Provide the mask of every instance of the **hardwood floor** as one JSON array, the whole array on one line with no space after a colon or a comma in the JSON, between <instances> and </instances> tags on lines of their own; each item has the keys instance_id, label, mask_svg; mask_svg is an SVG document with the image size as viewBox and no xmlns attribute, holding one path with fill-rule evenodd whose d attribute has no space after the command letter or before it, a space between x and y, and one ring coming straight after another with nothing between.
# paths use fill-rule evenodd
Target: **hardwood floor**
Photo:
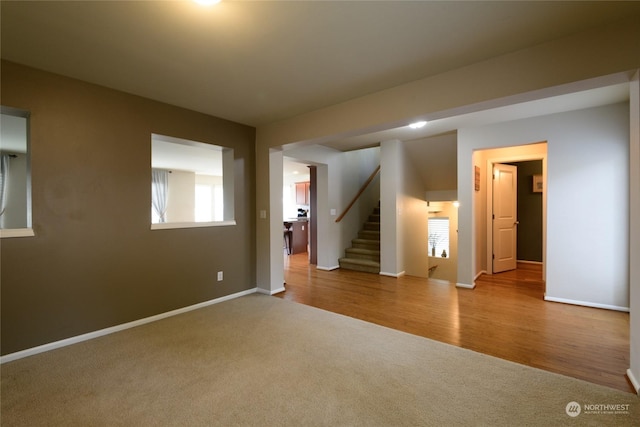
<instances>
[{"instance_id":1,"label":"hardwood floor","mask_svg":"<svg viewBox=\"0 0 640 427\"><path fill-rule=\"evenodd\" d=\"M308 264L306 254L285 256L285 291L275 296L301 303L523 364L633 393L633 389L625 375L629 363L629 314L620 312L543 301L544 286L540 266L520 264L518 270L494 275L483 275L478 279L474 290L456 288L454 285L410 276L395 278L346 270L322 271Z\"/></svg>"}]
</instances>

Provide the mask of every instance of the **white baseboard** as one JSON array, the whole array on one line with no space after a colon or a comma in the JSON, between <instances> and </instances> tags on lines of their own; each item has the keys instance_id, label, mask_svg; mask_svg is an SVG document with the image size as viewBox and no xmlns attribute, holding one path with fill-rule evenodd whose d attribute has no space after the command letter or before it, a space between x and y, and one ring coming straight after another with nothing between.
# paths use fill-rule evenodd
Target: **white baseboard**
<instances>
[{"instance_id":1,"label":"white baseboard","mask_svg":"<svg viewBox=\"0 0 640 427\"><path fill-rule=\"evenodd\" d=\"M273 295L278 293L283 292L286 290L284 286L283 287L276 289L272 290L268 290L260 288L256 288L256 292L262 294L269 295Z\"/></svg>"},{"instance_id":2,"label":"white baseboard","mask_svg":"<svg viewBox=\"0 0 640 427\"><path fill-rule=\"evenodd\" d=\"M475 283L472 284L456 283L456 287L468 289L474 289L476 285L475 284Z\"/></svg>"},{"instance_id":3,"label":"white baseboard","mask_svg":"<svg viewBox=\"0 0 640 427\"><path fill-rule=\"evenodd\" d=\"M543 263L541 262L535 261L521 260L517 260L517 263L529 264L538 265L543 265Z\"/></svg>"},{"instance_id":4,"label":"white baseboard","mask_svg":"<svg viewBox=\"0 0 640 427\"><path fill-rule=\"evenodd\" d=\"M428 281L434 283L446 285L449 285L453 283L447 280L439 279L428 278Z\"/></svg>"},{"instance_id":5,"label":"white baseboard","mask_svg":"<svg viewBox=\"0 0 640 427\"><path fill-rule=\"evenodd\" d=\"M315 267L319 270L328 271L332 271L340 268L340 266L338 265L327 267L322 266L318 265Z\"/></svg>"},{"instance_id":6,"label":"white baseboard","mask_svg":"<svg viewBox=\"0 0 640 427\"><path fill-rule=\"evenodd\" d=\"M635 390L638 395L640 395L640 382L636 379L631 370L632 369L627 369L626 374Z\"/></svg>"},{"instance_id":7,"label":"white baseboard","mask_svg":"<svg viewBox=\"0 0 640 427\"><path fill-rule=\"evenodd\" d=\"M487 274L486 270L482 270L474 276L474 282L483 274ZM475 285L474 286L475 288Z\"/></svg>"},{"instance_id":8,"label":"white baseboard","mask_svg":"<svg viewBox=\"0 0 640 427\"><path fill-rule=\"evenodd\" d=\"M382 270L379 274L379 275L391 277L397 278L405 275L405 271L399 272L400 273L396 273L382 272Z\"/></svg>"},{"instance_id":9,"label":"white baseboard","mask_svg":"<svg viewBox=\"0 0 640 427\"><path fill-rule=\"evenodd\" d=\"M255 293L257 288L251 289L228 295L193 305L141 319L107 328L84 334L49 343L31 348L8 354L0 357L0 364L30 356L96 338L163 319L191 311L222 302Z\"/></svg>"},{"instance_id":10,"label":"white baseboard","mask_svg":"<svg viewBox=\"0 0 640 427\"><path fill-rule=\"evenodd\" d=\"M576 300L567 299L563 298L551 297L545 295L544 298L545 301L564 303L569 304L590 307L617 311L626 312L630 312L629 307L624 307L604 304L588 302Z\"/></svg>"}]
</instances>

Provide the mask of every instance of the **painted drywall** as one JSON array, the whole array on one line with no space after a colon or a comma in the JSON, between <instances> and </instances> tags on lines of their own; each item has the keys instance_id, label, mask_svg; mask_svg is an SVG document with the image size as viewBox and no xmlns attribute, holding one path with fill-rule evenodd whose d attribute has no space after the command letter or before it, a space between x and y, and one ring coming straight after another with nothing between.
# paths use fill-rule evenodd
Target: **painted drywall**
<instances>
[{"instance_id":1,"label":"painted drywall","mask_svg":"<svg viewBox=\"0 0 640 427\"><path fill-rule=\"evenodd\" d=\"M411 161L416 167L423 186L428 191L445 191L457 188L457 177L456 168L457 156L456 133L452 132L447 134L407 141L403 141L404 150L409 154Z\"/></svg>"},{"instance_id":2,"label":"painted drywall","mask_svg":"<svg viewBox=\"0 0 640 427\"><path fill-rule=\"evenodd\" d=\"M2 105L31 111L31 158L34 237L2 239L1 264L1 309L2 355L43 344L121 324L231 294L255 287L255 132L253 128L75 80L2 61ZM151 170L151 133L174 136L233 148L235 153L235 226L163 230L150 230ZM224 271L224 281L216 282L216 271Z\"/></svg>"},{"instance_id":3,"label":"painted drywall","mask_svg":"<svg viewBox=\"0 0 640 427\"><path fill-rule=\"evenodd\" d=\"M404 273L403 241L404 237L402 224L403 216L402 210L403 192L403 163L402 142L398 140L382 141L380 154L381 158L381 202L380 206L381 218L381 248L380 273L384 275L396 276Z\"/></svg>"},{"instance_id":4,"label":"painted drywall","mask_svg":"<svg viewBox=\"0 0 640 427\"><path fill-rule=\"evenodd\" d=\"M445 112L463 107L459 112L468 112L520 102L533 98L521 95L531 91L534 98L544 97L543 93L533 94L533 91L544 90L551 87L630 70L640 67L640 47L637 42L640 37L640 25L633 16L626 20L572 35L433 76L422 79L284 120L261 126L257 130L259 143L270 147L314 141L319 142L328 136L348 136L407 124L408 119L419 117L427 120L443 116ZM594 62L594 57L607 59Z\"/></svg>"},{"instance_id":5,"label":"painted drywall","mask_svg":"<svg viewBox=\"0 0 640 427\"><path fill-rule=\"evenodd\" d=\"M633 379L636 390L640 394L640 316L637 311L640 306L640 263L636 261L640 259L640 71L635 74L630 86L630 135L629 142L630 152L629 163L630 171L629 175L630 191L630 236L629 254L630 266L630 303L631 307L630 324L630 368L627 374Z\"/></svg>"},{"instance_id":6,"label":"painted drywall","mask_svg":"<svg viewBox=\"0 0 640 427\"><path fill-rule=\"evenodd\" d=\"M428 277L429 264L427 243L428 239L428 230L427 226L428 216L427 203L425 199L425 189L418 169L413 162L411 153L407 151L405 146L403 151L402 168L403 192L399 196L401 196L399 221L403 235L403 262L405 274L424 278Z\"/></svg>"},{"instance_id":7,"label":"painted drywall","mask_svg":"<svg viewBox=\"0 0 640 427\"><path fill-rule=\"evenodd\" d=\"M351 151L343 153L344 163L342 183L345 198L342 206L346 206L352 199L380 164L380 147L373 147L365 149ZM351 239L357 235L352 228L356 227L359 231L362 227L363 223L367 221L369 216L380 201L380 173L377 173L365 190L356 202L350 212L345 218L353 217L349 227L345 227L343 231L344 238L343 245L350 246Z\"/></svg>"},{"instance_id":8,"label":"painted drywall","mask_svg":"<svg viewBox=\"0 0 640 427\"><path fill-rule=\"evenodd\" d=\"M473 129L461 129L458 134L459 182L471 182L472 151L490 147L504 147L546 140L548 153L547 168L546 282L546 297L598 306L621 309L629 308L629 261L627 256L629 229L628 193L629 185L629 107L627 102L608 106L533 118ZM471 231L473 220L471 216L465 216L459 227ZM470 234L460 234L459 247L470 246ZM459 264L459 276L470 276L463 262ZM467 191L461 203L471 203L471 197Z\"/></svg>"},{"instance_id":9,"label":"painted drywall","mask_svg":"<svg viewBox=\"0 0 640 427\"><path fill-rule=\"evenodd\" d=\"M471 285L476 277L491 270L490 265L487 261L487 196L488 177L491 172L488 168L483 151L475 151L472 155L472 162L473 168L469 174L471 181L467 180L467 185L459 188L459 199L461 206L458 210L459 231L458 236L458 245L462 241L472 242L472 244L461 248L458 253L471 255L471 249L473 249L473 265L471 279L465 279L461 281L459 275L457 282ZM458 257L458 276L461 272L461 267L467 267L464 256ZM476 190L475 173L478 167L479 177L478 190ZM468 223L471 217L473 221L473 231L463 225ZM467 193L472 195L471 205L468 198L461 195ZM460 238L463 233L467 237L464 239ZM461 216L464 215L464 222Z\"/></svg>"}]
</instances>

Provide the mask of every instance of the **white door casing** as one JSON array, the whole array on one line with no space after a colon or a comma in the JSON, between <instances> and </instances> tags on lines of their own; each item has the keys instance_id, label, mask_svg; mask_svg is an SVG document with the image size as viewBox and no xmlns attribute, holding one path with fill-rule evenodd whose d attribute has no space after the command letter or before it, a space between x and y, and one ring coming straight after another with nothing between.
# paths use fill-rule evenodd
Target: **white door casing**
<instances>
[{"instance_id":1,"label":"white door casing","mask_svg":"<svg viewBox=\"0 0 640 427\"><path fill-rule=\"evenodd\" d=\"M494 164L493 174L493 273L516 269L517 253L516 247L517 243L517 167L512 165Z\"/></svg>"}]
</instances>

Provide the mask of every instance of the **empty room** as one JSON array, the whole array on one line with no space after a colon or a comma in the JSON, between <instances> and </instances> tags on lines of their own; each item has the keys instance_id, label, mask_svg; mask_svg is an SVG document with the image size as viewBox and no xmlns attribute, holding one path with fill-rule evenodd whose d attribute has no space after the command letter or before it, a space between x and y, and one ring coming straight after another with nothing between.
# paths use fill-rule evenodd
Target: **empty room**
<instances>
[{"instance_id":1,"label":"empty room","mask_svg":"<svg viewBox=\"0 0 640 427\"><path fill-rule=\"evenodd\" d=\"M223 1L1 1L0 173L1 411L2 425L563 425L634 425L640 417L640 43L640 2Z\"/></svg>"}]
</instances>

